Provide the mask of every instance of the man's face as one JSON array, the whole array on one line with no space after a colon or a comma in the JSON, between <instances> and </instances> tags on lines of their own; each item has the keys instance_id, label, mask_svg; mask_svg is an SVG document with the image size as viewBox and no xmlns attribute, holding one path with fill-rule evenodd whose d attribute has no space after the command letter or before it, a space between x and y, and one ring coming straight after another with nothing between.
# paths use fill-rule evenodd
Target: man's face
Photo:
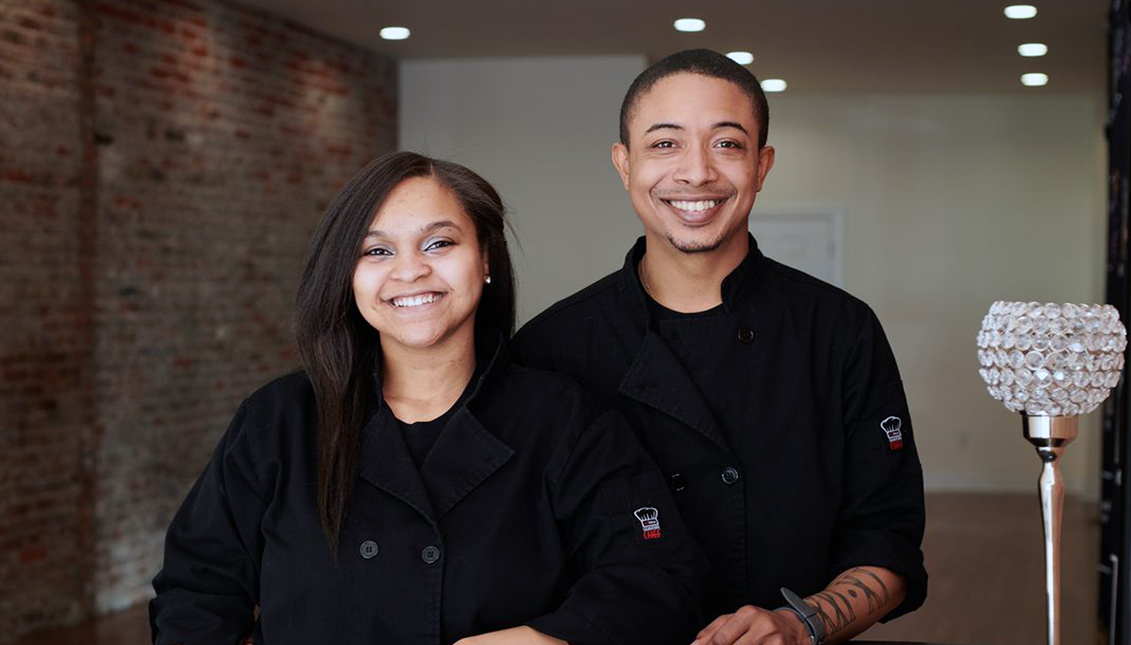
<instances>
[{"instance_id":1,"label":"man's face","mask_svg":"<svg viewBox=\"0 0 1131 645\"><path fill-rule=\"evenodd\" d=\"M744 240L751 208L775 157L773 147L758 148L758 126L749 97L737 86L726 80L690 73L679 73L662 79L638 97L628 123L630 146L613 145L613 160L645 229L650 246L665 240L681 252L691 253L712 251Z\"/></svg>"}]
</instances>

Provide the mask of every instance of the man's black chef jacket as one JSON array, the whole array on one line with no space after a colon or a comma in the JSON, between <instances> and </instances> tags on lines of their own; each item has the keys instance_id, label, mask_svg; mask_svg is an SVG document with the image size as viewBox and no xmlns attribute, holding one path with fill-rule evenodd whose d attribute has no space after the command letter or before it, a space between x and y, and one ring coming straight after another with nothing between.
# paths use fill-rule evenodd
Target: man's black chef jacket
<instances>
[{"instance_id":1,"label":"man's black chef jacket","mask_svg":"<svg viewBox=\"0 0 1131 645\"><path fill-rule=\"evenodd\" d=\"M150 608L155 643L233 643L252 630L253 604L261 606L254 642L271 644L354 643L440 644L479 633L526 624L570 643L689 642L701 619L697 604L706 562L683 528L664 480L625 422L614 411L600 415L580 388L564 377L510 364L499 336L487 358L491 363L417 469L394 417L376 393L376 412L364 430L358 482L341 536L337 564L333 563L316 511L315 402L309 381L302 373L275 380L245 401L168 531L164 567L153 582L157 595Z\"/></svg>"},{"instance_id":2,"label":"man's black chef jacket","mask_svg":"<svg viewBox=\"0 0 1131 645\"><path fill-rule=\"evenodd\" d=\"M683 320L656 320L636 270L646 248L642 237L628 254L623 269L558 303L524 326L512 342L520 361L573 376L597 396L601 405L618 408L629 420L665 474L684 519L711 559L705 608L709 616L731 612L745 603L772 609L783 604L778 588L785 585L803 596L821 591L837 574L859 564L883 567L903 576L907 584L906 599L888 618L916 609L925 599L927 578L920 549L924 526L923 483L907 406L895 360L877 318L866 304L838 289L763 256L752 237L747 258L722 282L722 308Z\"/></svg>"}]
</instances>

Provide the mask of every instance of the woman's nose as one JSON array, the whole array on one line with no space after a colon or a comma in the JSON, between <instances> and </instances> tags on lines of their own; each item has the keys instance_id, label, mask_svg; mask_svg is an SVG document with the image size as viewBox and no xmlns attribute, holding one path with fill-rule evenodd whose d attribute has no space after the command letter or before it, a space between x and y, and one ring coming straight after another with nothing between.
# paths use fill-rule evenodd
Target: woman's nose
<instances>
[{"instance_id":1,"label":"woman's nose","mask_svg":"<svg viewBox=\"0 0 1131 645\"><path fill-rule=\"evenodd\" d=\"M396 264L392 276L399 281L408 282L412 282L431 274L431 268L426 259L423 255L417 252L411 252L398 255L395 260Z\"/></svg>"}]
</instances>

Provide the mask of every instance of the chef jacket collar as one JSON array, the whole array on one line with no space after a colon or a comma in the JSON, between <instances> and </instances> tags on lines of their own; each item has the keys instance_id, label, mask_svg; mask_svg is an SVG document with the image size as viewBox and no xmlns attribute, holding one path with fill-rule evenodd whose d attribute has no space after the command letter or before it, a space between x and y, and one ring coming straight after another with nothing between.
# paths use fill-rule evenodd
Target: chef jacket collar
<instances>
[{"instance_id":1,"label":"chef jacket collar","mask_svg":"<svg viewBox=\"0 0 1131 645\"><path fill-rule=\"evenodd\" d=\"M644 336L636 353L618 388L622 394L680 420L720 447L730 451L729 445L712 411L691 377L654 326L647 295L640 281L637 267L646 250L645 238L641 236L627 256L619 281L620 295L644 330ZM753 237L748 235L749 249L745 259L722 281L721 292L724 309L728 312L745 311L752 297L754 283L763 257Z\"/></svg>"},{"instance_id":2,"label":"chef jacket collar","mask_svg":"<svg viewBox=\"0 0 1131 645\"><path fill-rule=\"evenodd\" d=\"M748 233L749 249L743 260L723 281L721 287L722 305L728 313L743 309L749 304L753 290L751 286L756 278L764 257L760 250L754 237ZM648 305L648 296L641 283L637 268L646 251L646 239L641 235L626 256L624 265L620 274L619 287L621 295L629 304L634 314L647 328L651 329L650 312Z\"/></svg>"},{"instance_id":3,"label":"chef jacket collar","mask_svg":"<svg viewBox=\"0 0 1131 645\"><path fill-rule=\"evenodd\" d=\"M477 366L481 366L476 383L447 423L419 469L415 465L396 419L383 399L379 374L374 374L375 410L364 430L358 473L361 478L405 502L433 524L510 459L515 451L489 431L468 407L489 383L505 371L509 362L506 346L501 333L489 330L476 338Z\"/></svg>"}]
</instances>

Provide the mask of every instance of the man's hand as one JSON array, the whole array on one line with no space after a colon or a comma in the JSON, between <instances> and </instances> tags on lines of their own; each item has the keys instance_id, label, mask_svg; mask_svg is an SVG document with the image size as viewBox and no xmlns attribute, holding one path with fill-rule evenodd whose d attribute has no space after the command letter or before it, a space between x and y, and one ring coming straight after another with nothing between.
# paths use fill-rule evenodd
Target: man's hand
<instances>
[{"instance_id":1,"label":"man's hand","mask_svg":"<svg viewBox=\"0 0 1131 645\"><path fill-rule=\"evenodd\" d=\"M844 642L861 633L900 604L905 596L905 585L902 577L884 568L863 566L845 571L832 581L826 589L805 599L806 603L812 607L825 628L824 644L831 645ZM807 628L798 615L789 610L769 611L750 606L744 606L734 613L721 616L701 631L693 645L811 645L811 639Z\"/></svg>"},{"instance_id":2,"label":"man's hand","mask_svg":"<svg viewBox=\"0 0 1131 645\"><path fill-rule=\"evenodd\" d=\"M788 610L772 611L747 605L740 608L734 613L720 616L698 633L693 645L810 645L811 641L808 630L796 614Z\"/></svg>"},{"instance_id":3,"label":"man's hand","mask_svg":"<svg viewBox=\"0 0 1131 645\"><path fill-rule=\"evenodd\" d=\"M491 632L459 640L455 645L569 645L564 641L548 636L526 626Z\"/></svg>"}]
</instances>

